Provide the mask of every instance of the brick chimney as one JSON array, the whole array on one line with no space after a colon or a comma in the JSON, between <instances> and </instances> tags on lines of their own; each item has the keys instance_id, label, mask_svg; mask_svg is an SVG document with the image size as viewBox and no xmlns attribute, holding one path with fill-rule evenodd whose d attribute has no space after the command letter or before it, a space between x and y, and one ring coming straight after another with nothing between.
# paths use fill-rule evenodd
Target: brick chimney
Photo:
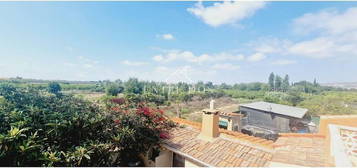
<instances>
[{"instance_id":1,"label":"brick chimney","mask_svg":"<svg viewBox=\"0 0 357 168\"><path fill-rule=\"evenodd\" d=\"M199 136L202 139L208 140L212 140L217 137L219 136L219 114L219 110L215 109L214 106L214 100L211 100L209 109L204 109L202 115L202 125L201 132Z\"/></svg>"}]
</instances>

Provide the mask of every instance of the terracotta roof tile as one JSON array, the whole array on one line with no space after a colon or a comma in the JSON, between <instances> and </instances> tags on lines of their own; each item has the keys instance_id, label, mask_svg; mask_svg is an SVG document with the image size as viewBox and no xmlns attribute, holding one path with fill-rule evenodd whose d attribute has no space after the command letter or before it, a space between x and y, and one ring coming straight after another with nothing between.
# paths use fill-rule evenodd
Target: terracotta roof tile
<instances>
[{"instance_id":1,"label":"terracotta roof tile","mask_svg":"<svg viewBox=\"0 0 357 168\"><path fill-rule=\"evenodd\" d=\"M243 160L241 164L239 165L242 167L248 167L249 166L249 162L244 160Z\"/></svg>"},{"instance_id":2,"label":"terracotta roof tile","mask_svg":"<svg viewBox=\"0 0 357 168\"><path fill-rule=\"evenodd\" d=\"M243 161L243 159L239 158L237 158L234 160L235 166L240 166L240 165Z\"/></svg>"},{"instance_id":3,"label":"terracotta roof tile","mask_svg":"<svg viewBox=\"0 0 357 168\"><path fill-rule=\"evenodd\" d=\"M174 129L171 133L170 139L165 140L166 147L171 148L171 150L175 150L184 153L188 156L198 160L210 166L239 166L243 165L248 166L264 166L269 160L268 158L262 160L262 156L272 156L272 142L268 141L263 141L263 143L269 142L271 149L263 145L257 145L249 142L249 140L242 140L239 137L244 137L248 139L261 140L258 138L252 138L248 136L244 135L240 133L229 132L220 130L223 134L227 133L230 135L227 137L219 137L212 141L205 141L197 138L200 132L200 124L180 119L178 123L183 123L187 126L183 127L178 127Z\"/></svg>"},{"instance_id":4,"label":"terracotta roof tile","mask_svg":"<svg viewBox=\"0 0 357 168\"><path fill-rule=\"evenodd\" d=\"M280 136L274 144L275 150L272 160L274 162L278 162L295 165L314 167L330 166L328 163L326 147L326 142L324 136L314 134L298 135L291 134L287 135Z\"/></svg>"},{"instance_id":5,"label":"terracotta roof tile","mask_svg":"<svg viewBox=\"0 0 357 168\"><path fill-rule=\"evenodd\" d=\"M219 129L220 133L222 134L222 133L232 137L230 138L235 138L243 142L251 144L253 146L258 146L263 148L272 149L273 149L273 143L275 142L261 138L250 136L239 132L233 131L229 131L225 129ZM186 125L197 129L201 129L201 123L191 121L179 118L171 118L171 120L180 124Z\"/></svg>"}]
</instances>

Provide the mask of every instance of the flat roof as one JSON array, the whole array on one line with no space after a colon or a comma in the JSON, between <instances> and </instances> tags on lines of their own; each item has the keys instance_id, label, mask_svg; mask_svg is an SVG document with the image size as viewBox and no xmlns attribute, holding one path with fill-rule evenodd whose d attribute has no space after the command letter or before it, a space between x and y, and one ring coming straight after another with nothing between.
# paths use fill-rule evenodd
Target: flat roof
<instances>
[{"instance_id":1,"label":"flat roof","mask_svg":"<svg viewBox=\"0 0 357 168\"><path fill-rule=\"evenodd\" d=\"M260 101L262 102L257 102L246 104L241 104L240 107L245 107L253 109L255 109L263 111L268 112L279 114L289 116L297 118L301 118L305 115L308 110L309 109L294 107L286 105L277 104L273 103L264 102Z\"/></svg>"}]
</instances>

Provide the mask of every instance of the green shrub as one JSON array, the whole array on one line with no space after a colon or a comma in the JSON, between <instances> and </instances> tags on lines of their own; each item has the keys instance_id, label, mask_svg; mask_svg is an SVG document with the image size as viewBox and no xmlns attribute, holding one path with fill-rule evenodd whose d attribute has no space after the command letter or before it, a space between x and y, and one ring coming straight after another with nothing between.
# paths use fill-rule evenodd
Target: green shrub
<instances>
[{"instance_id":1,"label":"green shrub","mask_svg":"<svg viewBox=\"0 0 357 168\"><path fill-rule=\"evenodd\" d=\"M111 96L116 96L124 90L124 88L116 84L108 84L106 87L106 95Z\"/></svg>"},{"instance_id":2,"label":"green shrub","mask_svg":"<svg viewBox=\"0 0 357 168\"><path fill-rule=\"evenodd\" d=\"M64 95L58 96L33 88L16 88L10 85L0 85L0 166L112 166L125 165L128 154L134 158L141 154L145 154L149 150L160 145L162 137L160 135L169 129L168 122L161 111L149 109L151 116L146 116L149 112L135 113L145 107L142 105L136 110L124 105L126 107L125 111L133 111L130 113L124 113L124 110L119 110L121 105L107 106L116 108L103 109L92 103L69 95Z\"/></svg>"},{"instance_id":3,"label":"green shrub","mask_svg":"<svg viewBox=\"0 0 357 168\"><path fill-rule=\"evenodd\" d=\"M57 95L58 94L61 92L61 87L59 83L55 82L50 82L48 85L48 92L52 93Z\"/></svg>"}]
</instances>

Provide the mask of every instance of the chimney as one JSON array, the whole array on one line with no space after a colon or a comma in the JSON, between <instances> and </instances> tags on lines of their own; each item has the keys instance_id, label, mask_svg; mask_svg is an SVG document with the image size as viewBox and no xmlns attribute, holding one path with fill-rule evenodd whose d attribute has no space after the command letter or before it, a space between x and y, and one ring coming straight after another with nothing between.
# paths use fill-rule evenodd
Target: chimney
<instances>
[{"instance_id":1,"label":"chimney","mask_svg":"<svg viewBox=\"0 0 357 168\"><path fill-rule=\"evenodd\" d=\"M214 100L211 100L209 109L205 109L203 110L202 119L202 125L201 132L199 136L202 139L208 140L212 140L217 137L219 136L219 124L218 126L219 118L219 110L215 109L214 106Z\"/></svg>"}]
</instances>

